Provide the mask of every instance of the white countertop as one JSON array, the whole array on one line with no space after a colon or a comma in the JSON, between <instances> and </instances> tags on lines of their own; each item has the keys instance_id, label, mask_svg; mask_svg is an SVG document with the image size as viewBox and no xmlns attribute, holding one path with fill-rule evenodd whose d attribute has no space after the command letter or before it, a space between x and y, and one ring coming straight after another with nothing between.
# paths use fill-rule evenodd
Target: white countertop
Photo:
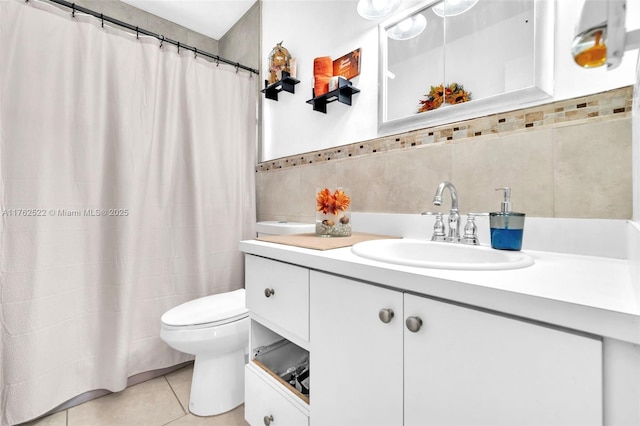
<instances>
[{"instance_id":1,"label":"white countertop","mask_svg":"<svg viewBox=\"0 0 640 426\"><path fill-rule=\"evenodd\" d=\"M369 282L404 291L443 299L563 327L583 332L640 344L640 311L628 260L589 256L525 250L530 255L535 258L535 265L526 268L500 271L472 271L431 269L390 264L366 259L354 255L349 248L321 251L253 240L240 241L240 250L247 253Z\"/></svg>"}]
</instances>

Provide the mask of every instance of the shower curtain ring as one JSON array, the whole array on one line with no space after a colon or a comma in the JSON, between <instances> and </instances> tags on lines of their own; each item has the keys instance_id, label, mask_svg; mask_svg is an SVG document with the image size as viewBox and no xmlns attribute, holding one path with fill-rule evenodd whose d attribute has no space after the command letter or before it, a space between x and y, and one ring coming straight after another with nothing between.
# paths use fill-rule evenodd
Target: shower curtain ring
<instances>
[{"instance_id":1,"label":"shower curtain ring","mask_svg":"<svg viewBox=\"0 0 640 426\"><path fill-rule=\"evenodd\" d=\"M162 49L162 48L165 38L163 34L161 37L159 48Z\"/></svg>"},{"instance_id":2,"label":"shower curtain ring","mask_svg":"<svg viewBox=\"0 0 640 426\"><path fill-rule=\"evenodd\" d=\"M101 23L101 27L104 28L104 17L102 13L100 15Z\"/></svg>"},{"instance_id":3,"label":"shower curtain ring","mask_svg":"<svg viewBox=\"0 0 640 426\"><path fill-rule=\"evenodd\" d=\"M180 42L177 42L177 52L179 55L180 51Z\"/></svg>"},{"instance_id":4,"label":"shower curtain ring","mask_svg":"<svg viewBox=\"0 0 640 426\"><path fill-rule=\"evenodd\" d=\"M72 18L75 18L75 3L72 3Z\"/></svg>"},{"instance_id":5,"label":"shower curtain ring","mask_svg":"<svg viewBox=\"0 0 640 426\"><path fill-rule=\"evenodd\" d=\"M216 66L218 67L220 63L220 57L218 56L216 56Z\"/></svg>"},{"instance_id":6,"label":"shower curtain ring","mask_svg":"<svg viewBox=\"0 0 640 426\"><path fill-rule=\"evenodd\" d=\"M197 48L194 47L194 59L198 58L197 57Z\"/></svg>"},{"instance_id":7,"label":"shower curtain ring","mask_svg":"<svg viewBox=\"0 0 640 426\"><path fill-rule=\"evenodd\" d=\"M136 39L140 40L139 39L139 28L140 27L136 26Z\"/></svg>"},{"instance_id":8,"label":"shower curtain ring","mask_svg":"<svg viewBox=\"0 0 640 426\"><path fill-rule=\"evenodd\" d=\"M236 63L235 67L236 69L236 73L238 73L240 65L239 63Z\"/></svg>"}]
</instances>

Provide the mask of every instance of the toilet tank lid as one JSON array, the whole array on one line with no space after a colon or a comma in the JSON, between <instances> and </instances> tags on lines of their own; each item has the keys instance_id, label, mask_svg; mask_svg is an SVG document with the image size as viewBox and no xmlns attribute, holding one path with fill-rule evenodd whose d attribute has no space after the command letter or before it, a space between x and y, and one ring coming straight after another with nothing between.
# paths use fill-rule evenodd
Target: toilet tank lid
<instances>
[{"instance_id":1,"label":"toilet tank lid","mask_svg":"<svg viewBox=\"0 0 640 426\"><path fill-rule=\"evenodd\" d=\"M311 233L315 232L315 225L311 223L306 223L282 221L262 221L256 223L256 232L265 234L276 235L294 234L303 233Z\"/></svg>"},{"instance_id":2,"label":"toilet tank lid","mask_svg":"<svg viewBox=\"0 0 640 426\"><path fill-rule=\"evenodd\" d=\"M204 324L222 321L248 313L248 310L245 305L245 289L241 289L230 292L221 293L203 297L186 302L171 309L163 314L161 318L162 323L172 326L183 326Z\"/></svg>"}]
</instances>

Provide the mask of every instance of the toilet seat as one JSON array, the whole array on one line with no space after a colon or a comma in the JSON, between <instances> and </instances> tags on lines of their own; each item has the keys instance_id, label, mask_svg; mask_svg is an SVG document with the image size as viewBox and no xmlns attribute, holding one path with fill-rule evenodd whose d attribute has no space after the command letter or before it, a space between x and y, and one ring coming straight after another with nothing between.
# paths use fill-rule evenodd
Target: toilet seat
<instances>
[{"instance_id":1,"label":"toilet seat","mask_svg":"<svg viewBox=\"0 0 640 426\"><path fill-rule=\"evenodd\" d=\"M248 310L245 305L245 289L240 289L235 291L208 296L192 300L175 307L164 313L161 318L162 327L168 330L176 330L193 329L213 327L241 320L248 317Z\"/></svg>"}]
</instances>

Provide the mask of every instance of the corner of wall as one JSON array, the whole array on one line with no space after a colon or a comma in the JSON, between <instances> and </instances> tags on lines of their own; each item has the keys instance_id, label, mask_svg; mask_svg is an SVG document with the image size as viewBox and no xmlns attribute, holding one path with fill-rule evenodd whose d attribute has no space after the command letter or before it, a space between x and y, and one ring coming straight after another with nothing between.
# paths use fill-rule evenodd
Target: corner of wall
<instances>
[{"instance_id":1,"label":"corner of wall","mask_svg":"<svg viewBox=\"0 0 640 426\"><path fill-rule=\"evenodd\" d=\"M636 76L634 85L634 89L632 105L632 156L633 190L633 221L640 224L640 55L639 53L636 68Z\"/></svg>"},{"instance_id":2,"label":"corner of wall","mask_svg":"<svg viewBox=\"0 0 640 426\"><path fill-rule=\"evenodd\" d=\"M631 277L631 281L634 286L635 300L638 305L640 305L640 224L636 221L630 221L628 227L627 242L628 260Z\"/></svg>"},{"instance_id":3,"label":"corner of wall","mask_svg":"<svg viewBox=\"0 0 640 426\"><path fill-rule=\"evenodd\" d=\"M261 3L257 1L224 36L219 39L219 49L220 55L233 61L237 61L256 69L260 69L260 50L261 22Z\"/></svg>"},{"instance_id":4,"label":"corner of wall","mask_svg":"<svg viewBox=\"0 0 640 426\"><path fill-rule=\"evenodd\" d=\"M636 72L632 105L632 141L633 205L633 217L629 227L628 244L628 251L631 277L632 281L635 285L636 302L640 305L640 53L636 65Z\"/></svg>"}]
</instances>

